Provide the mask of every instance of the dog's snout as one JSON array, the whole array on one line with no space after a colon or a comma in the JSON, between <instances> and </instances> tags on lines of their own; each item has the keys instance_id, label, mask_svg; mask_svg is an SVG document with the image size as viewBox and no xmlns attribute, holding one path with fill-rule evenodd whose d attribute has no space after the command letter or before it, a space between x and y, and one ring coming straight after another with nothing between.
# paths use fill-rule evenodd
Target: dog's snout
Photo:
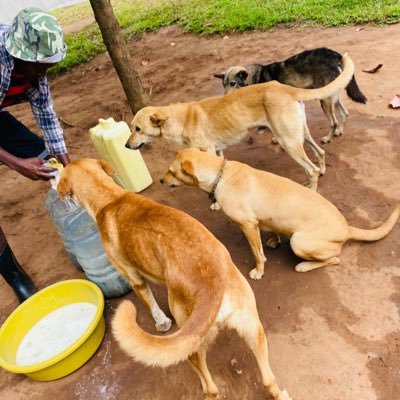
<instances>
[{"instance_id":1,"label":"dog's snout","mask_svg":"<svg viewBox=\"0 0 400 400\"><path fill-rule=\"evenodd\" d=\"M135 150L139 149L143 146L144 146L145 143L141 143L137 146L133 146L129 144L129 143L128 141L125 145L126 148Z\"/></svg>"}]
</instances>

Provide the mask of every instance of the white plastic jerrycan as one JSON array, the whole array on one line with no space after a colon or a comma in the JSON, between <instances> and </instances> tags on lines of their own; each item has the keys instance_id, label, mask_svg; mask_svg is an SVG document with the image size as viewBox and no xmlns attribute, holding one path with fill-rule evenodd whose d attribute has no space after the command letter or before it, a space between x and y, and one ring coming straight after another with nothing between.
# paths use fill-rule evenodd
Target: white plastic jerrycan
<instances>
[{"instance_id":1,"label":"white plastic jerrycan","mask_svg":"<svg viewBox=\"0 0 400 400\"><path fill-rule=\"evenodd\" d=\"M132 192L140 192L152 184L152 179L139 150L132 150L124 147L131 133L127 124L123 121L117 122L112 118L105 119L99 118L99 124L89 130L89 134L101 158L109 162L114 168L116 172L114 179L119 185Z\"/></svg>"}]
</instances>

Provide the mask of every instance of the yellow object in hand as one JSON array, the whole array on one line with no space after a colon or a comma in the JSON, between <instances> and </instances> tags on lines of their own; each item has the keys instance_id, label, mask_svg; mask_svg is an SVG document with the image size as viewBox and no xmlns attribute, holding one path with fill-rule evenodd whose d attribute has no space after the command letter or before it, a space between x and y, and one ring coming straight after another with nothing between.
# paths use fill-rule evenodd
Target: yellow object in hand
<instances>
[{"instance_id":1,"label":"yellow object in hand","mask_svg":"<svg viewBox=\"0 0 400 400\"><path fill-rule=\"evenodd\" d=\"M64 168L62 164L58 162L59 161L55 158L50 158L48 161L48 163L50 163L49 167L53 168L57 168L60 173L63 169Z\"/></svg>"},{"instance_id":2,"label":"yellow object in hand","mask_svg":"<svg viewBox=\"0 0 400 400\"><path fill-rule=\"evenodd\" d=\"M55 176L63 171L64 168L62 164L58 162L59 161L55 158L50 158L50 159L46 161L43 165L46 167L51 168L55 168L58 170L50 173L52 174L51 175Z\"/></svg>"}]
</instances>

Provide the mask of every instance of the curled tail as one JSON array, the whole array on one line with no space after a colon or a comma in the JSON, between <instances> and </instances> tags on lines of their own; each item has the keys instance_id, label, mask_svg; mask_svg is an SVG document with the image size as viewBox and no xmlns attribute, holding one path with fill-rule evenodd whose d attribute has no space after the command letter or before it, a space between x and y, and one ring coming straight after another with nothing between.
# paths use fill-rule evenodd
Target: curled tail
<instances>
[{"instance_id":1,"label":"curled tail","mask_svg":"<svg viewBox=\"0 0 400 400\"><path fill-rule=\"evenodd\" d=\"M314 100L318 100L326 98L331 96L339 90L344 88L348 86L352 79L354 74L354 64L349 55L346 52L342 57L343 70L341 74L335 79L325 86L319 88L311 89L294 88L293 92L296 99L300 101Z\"/></svg>"},{"instance_id":2,"label":"curled tail","mask_svg":"<svg viewBox=\"0 0 400 400\"><path fill-rule=\"evenodd\" d=\"M349 226L349 235L348 239L352 240L369 241L375 241L380 239L387 235L391 230L394 226L398 219L400 214L400 205L397 205L396 207L387 220L381 225L377 228L369 230L364 230Z\"/></svg>"},{"instance_id":3,"label":"curled tail","mask_svg":"<svg viewBox=\"0 0 400 400\"><path fill-rule=\"evenodd\" d=\"M171 334L163 336L153 335L146 332L140 328L136 321L136 309L132 302L125 300L119 306L112 321L112 329L114 336L123 350L136 360L148 365L166 367L187 359L190 355L197 351L205 339L206 336L217 315L222 300L222 296L208 293L195 306L193 311L184 325L177 331Z\"/></svg>"},{"instance_id":4,"label":"curled tail","mask_svg":"<svg viewBox=\"0 0 400 400\"><path fill-rule=\"evenodd\" d=\"M367 99L364 95L359 88L355 79L355 78L354 74L353 76L346 88L347 95L354 101L359 103L363 103L365 104L367 103Z\"/></svg>"}]
</instances>

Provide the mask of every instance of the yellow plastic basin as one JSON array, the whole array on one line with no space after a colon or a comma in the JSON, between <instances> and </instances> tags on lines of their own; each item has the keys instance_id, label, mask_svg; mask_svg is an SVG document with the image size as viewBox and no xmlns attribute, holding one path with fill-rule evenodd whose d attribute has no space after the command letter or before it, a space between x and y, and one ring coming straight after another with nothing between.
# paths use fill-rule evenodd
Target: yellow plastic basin
<instances>
[{"instance_id":1,"label":"yellow plastic basin","mask_svg":"<svg viewBox=\"0 0 400 400\"><path fill-rule=\"evenodd\" d=\"M10 314L0 329L0 366L10 372L24 374L33 379L40 381L50 381L66 376L81 367L95 352L103 339L105 330L105 323L103 315L104 305L104 298L100 289L93 283L87 280L76 279L64 281L51 285L39 291L29 298ZM81 336L66 349L57 355L39 363L21 366L16 364L16 354L19 346L26 333L41 319L49 313L59 308L77 302L88 302L94 304L97 308L95 315L91 323Z\"/></svg>"}]
</instances>

